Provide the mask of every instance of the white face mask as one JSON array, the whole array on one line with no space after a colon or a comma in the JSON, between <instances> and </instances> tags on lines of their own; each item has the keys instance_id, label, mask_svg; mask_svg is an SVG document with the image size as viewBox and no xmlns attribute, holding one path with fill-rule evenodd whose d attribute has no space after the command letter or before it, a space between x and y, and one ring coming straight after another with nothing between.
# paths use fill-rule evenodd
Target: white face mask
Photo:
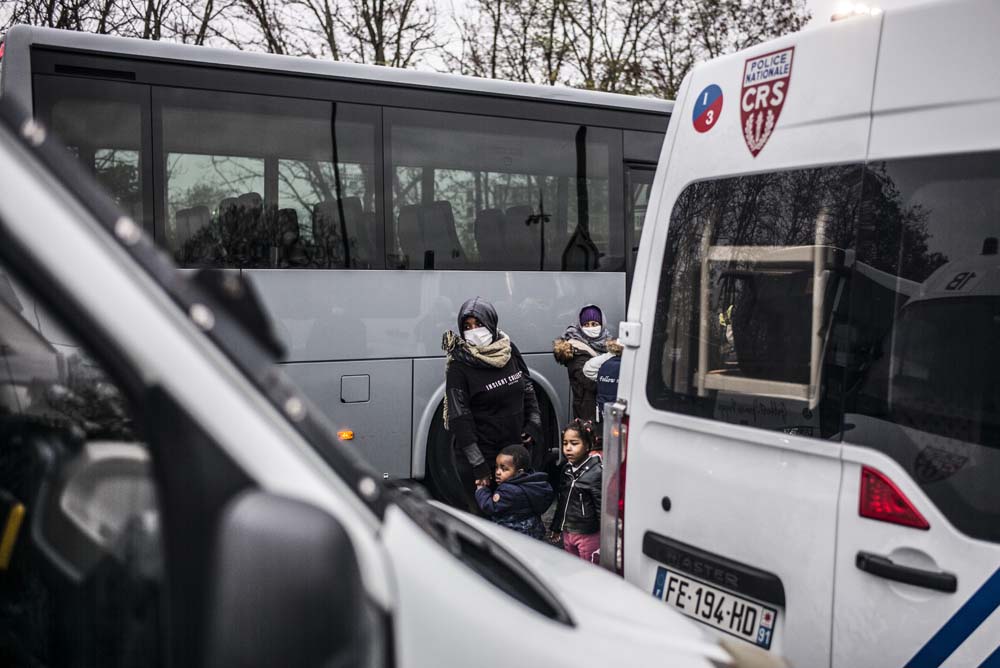
<instances>
[{"instance_id":1,"label":"white face mask","mask_svg":"<svg viewBox=\"0 0 1000 668\"><path fill-rule=\"evenodd\" d=\"M602 330L602 326L593 326L589 327L582 327L583 334L589 338L595 338L599 336Z\"/></svg>"},{"instance_id":2,"label":"white face mask","mask_svg":"<svg viewBox=\"0 0 1000 668\"><path fill-rule=\"evenodd\" d=\"M486 327L479 327L464 331L464 338L470 345L477 346L483 346L487 345L493 341L492 333Z\"/></svg>"}]
</instances>

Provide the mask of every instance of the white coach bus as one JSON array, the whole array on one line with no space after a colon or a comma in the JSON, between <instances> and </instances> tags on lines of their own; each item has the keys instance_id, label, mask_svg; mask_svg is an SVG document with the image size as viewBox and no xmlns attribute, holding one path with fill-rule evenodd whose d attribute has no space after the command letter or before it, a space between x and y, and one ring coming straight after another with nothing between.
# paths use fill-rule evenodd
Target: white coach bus
<instances>
[{"instance_id":1,"label":"white coach bus","mask_svg":"<svg viewBox=\"0 0 1000 668\"><path fill-rule=\"evenodd\" d=\"M519 346L533 374L551 446L570 403L566 373L551 359L551 342L585 303L600 303L610 323L622 320L649 189L672 106L670 102L585 91L16 26L4 36L0 53L0 95L15 99L49 127L180 266L243 272L259 290L286 348L285 369L385 478L425 478L441 497L449 497L449 443L439 420L444 378L440 340L464 299L478 294L497 304L501 326Z\"/></svg>"}]
</instances>

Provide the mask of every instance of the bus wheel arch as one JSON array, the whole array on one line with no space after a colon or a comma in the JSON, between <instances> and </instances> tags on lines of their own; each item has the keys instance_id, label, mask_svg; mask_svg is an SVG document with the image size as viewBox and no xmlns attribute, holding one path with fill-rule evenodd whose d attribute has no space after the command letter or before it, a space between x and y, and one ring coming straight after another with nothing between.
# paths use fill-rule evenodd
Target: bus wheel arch
<instances>
[{"instance_id":1,"label":"bus wheel arch","mask_svg":"<svg viewBox=\"0 0 1000 668\"><path fill-rule=\"evenodd\" d=\"M434 497L451 505L464 506L463 491L454 458L451 433L444 429L443 418L444 383L434 393L421 415L414 443L411 465L414 478L423 480ZM560 405L553 384L532 370L532 378L538 400L542 423L543 442L532 448L532 466L542 471L551 458L548 453L559 443L557 408Z\"/></svg>"}]
</instances>

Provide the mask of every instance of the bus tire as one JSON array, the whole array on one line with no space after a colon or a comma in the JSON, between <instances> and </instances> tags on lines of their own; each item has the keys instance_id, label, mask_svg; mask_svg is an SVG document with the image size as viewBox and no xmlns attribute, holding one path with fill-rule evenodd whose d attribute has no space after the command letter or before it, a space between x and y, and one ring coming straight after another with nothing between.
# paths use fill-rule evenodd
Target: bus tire
<instances>
[{"instance_id":1,"label":"bus tire","mask_svg":"<svg viewBox=\"0 0 1000 668\"><path fill-rule=\"evenodd\" d=\"M443 404L438 407L432 420L427 442L425 484L432 497L451 506L464 509L468 504L455 458L455 451L452 434L443 427Z\"/></svg>"},{"instance_id":2,"label":"bus tire","mask_svg":"<svg viewBox=\"0 0 1000 668\"><path fill-rule=\"evenodd\" d=\"M451 433L444 428L443 419L443 404L436 411L428 434L426 455L425 484L432 497L454 507L465 509L469 506L472 495L472 479L464 480L456 459L456 451ZM532 466L535 470L550 472L554 469L554 462L558 457L558 449L553 454L552 449L558 447L558 426L552 405L543 389L535 384L541 414L543 442L537 443L531 449Z\"/></svg>"}]
</instances>

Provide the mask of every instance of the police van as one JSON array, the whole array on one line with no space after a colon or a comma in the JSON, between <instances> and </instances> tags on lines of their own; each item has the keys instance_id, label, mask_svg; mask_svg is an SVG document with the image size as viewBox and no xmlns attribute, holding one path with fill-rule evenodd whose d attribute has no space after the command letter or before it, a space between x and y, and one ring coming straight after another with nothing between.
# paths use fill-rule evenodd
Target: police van
<instances>
[{"instance_id":1,"label":"police van","mask_svg":"<svg viewBox=\"0 0 1000 668\"><path fill-rule=\"evenodd\" d=\"M606 408L604 565L623 570L626 579L735 644L809 668L1000 666L1000 148L999 3L989 0L926 4L806 30L697 67L685 80L659 162L622 341L625 346L618 401Z\"/></svg>"},{"instance_id":2,"label":"police van","mask_svg":"<svg viewBox=\"0 0 1000 668\"><path fill-rule=\"evenodd\" d=\"M546 666L669 665L696 668L731 665L728 653L703 629L602 570L539 541L430 502L416 491L387 485L274 363L281 351L251 286L235 272L182 272L92 182L46 127L0 101L0 435L0 666L368 666Z\"/></svg>"}]
</instances>

